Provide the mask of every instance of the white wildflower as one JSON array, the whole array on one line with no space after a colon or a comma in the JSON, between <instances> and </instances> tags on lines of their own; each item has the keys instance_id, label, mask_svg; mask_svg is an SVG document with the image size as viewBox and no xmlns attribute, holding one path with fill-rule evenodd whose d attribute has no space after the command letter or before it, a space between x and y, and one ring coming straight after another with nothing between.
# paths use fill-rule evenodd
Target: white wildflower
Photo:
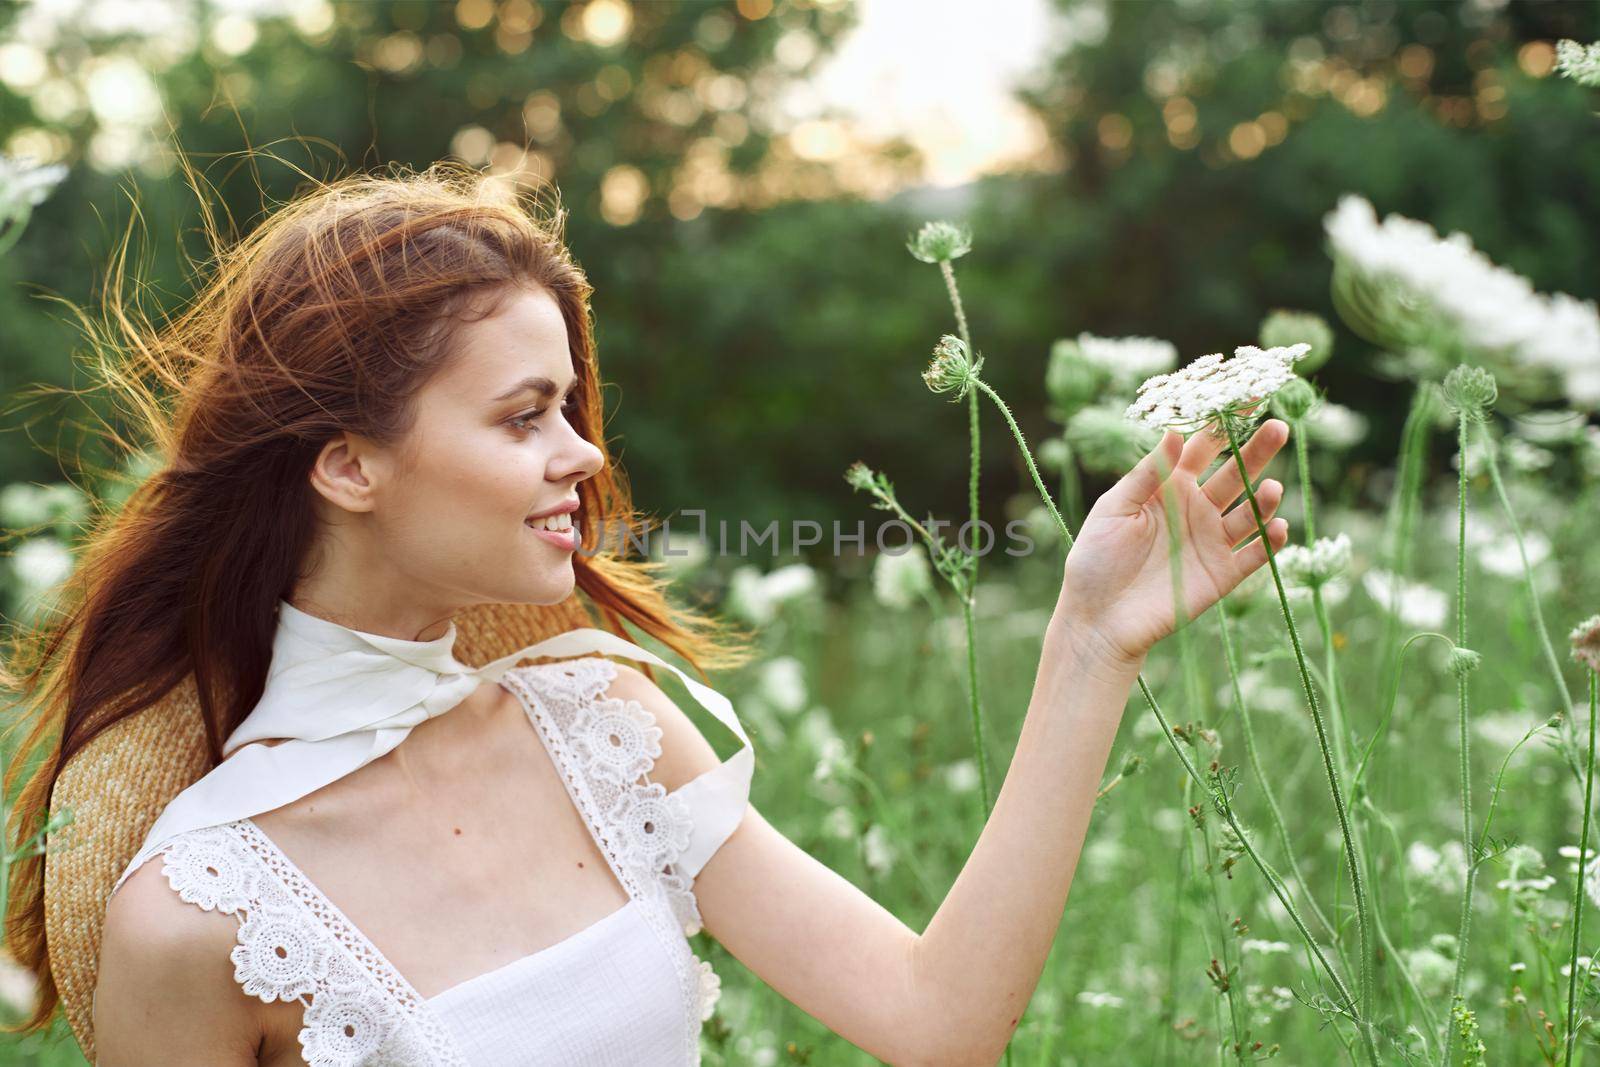
<instances>
[{"instance_id":1,"label":"white wildflower","mask_svg":"<svg viewBox=\"0 0 1600 1067\"><path fill-rule=\"evenodd\" d=\"M1426 310L1467 345L1486 353L1506 354L1521 364L1549 369L1562 376L1569 399L1586 407L1600 406L1600 316L1593 301L1581 301L1564 293L1539 294L1527 279L1490 261L1462 232L1441 238L1430 225L1392 213L1380 223L1372 204L1359 196L1345 195L1324 222L1335 256L1343 266L1372 282L1399 286L1398 309L1376 310L1380 318L1391 312L1408 320L1404 323L1379 322L1378 326L1403 330L1412 325L1416 310Z\"/></svg>"},{"instance_id":2,"label":"white wildflower","mask_svg":"<svg viewBox=\"0 0 1600 1067\"><path fill-rule=\"evenodd\" d=\"M1096 336L1084 331L1077 338L1077 346L1084 358L1108 371L1121 387L1130 387L1151 376L1169 371L1177 366L1178 350L1170 342L1151 337L1133 336L1113 338Z\"/></svg>"},{"instance_id":3,"label":"white wildflower","mask_svg":"<svg viewBox=\"0 0 1600 1067\"><path fill-rule=\"evenodd\" d=\"M764 575L753 565L746 564L736 569L731 577L729 597L729 608L746 621L758 625L771 622L780 606L808 595L816 588L816 576L811 567L802 562L778 568Z\"/></svg>"},{"instance_id":4,"label":"white wildflower","mask_svg":"<svg viewBox=\"0 0 1600 1067\"><path fill-rule=\"evenodd\" d=\"M903 610L911 606L926 592L931 590L931 571L926 554L920 547L914 547L902 552L879 552L875 558L872 574L874 595L881 604L895 610Z\"/></svg>"},{"instance_id":5,"label":"white wildflower","mask_svg":"<svg viewBox=\"0 0 1600 1067\"><path fill-rule=\"evenodd\" d=\"M37 977L33 972L14 958L8 950L0 949L0 1004L4 1004L13 1014L24 1013L32 1009L37 990Z\"/></svg>"},{"instance_id":6,"label":"white wildflower","mask_svg":"<svg viewBox=\"0 0 1600 1067\"><path fill-rule=\"evenodd\" d=\"M758 684L758 691L763 698L780 711L794 713L802 709L807 701L808 695L801 663L792 656L780 656L770 660L763 665Z\"/></svg>"},{"instance_id":7,"label":"white wildflower","mask_svg":"<svg viewBox=\"0 0 1600 1067\"><path fill-rule=\"evenodd\" d=\"M967 793L976 789L980 783L977 765L973 758L964 758L948 765L943 769L944 780L947 788L956 793Z\"/></svg>"},{"instance_id":8,"label":"white wildflower","mask_svg":"<svg viewBox=\"0 0 1600 1067\"><path fill-rule=\"evenodd\" d=\"M0 152L0 224L8 219L19 218L44 201L68 173L68 168L61 164L39 165L29 157L9 157Z\"/></svg>"},{"instance_id":9,"label":"white wildflower","mask_svg":"<svg viewBox=\"0 0 1600 1067\"><path fill-rule=\"evenodd\" d=\"M1552 887L1556 881L1554 876L1546 876L1523 879L1504 879L1496 882L1496 888L1516 892L1542 892Z\"/></svg>"},{"instance_id":10,"label":"white wildflower","mask_svg":"<svg viewBox=\"0 0 1600 1067\"><path fill-rule=\"evenodd\" d=\"M1577 958L1581 973L1587 976L1592 973L1594 960L1591 956L1585 955L1579 955ZM1569 977L1572 973L1572 967L1570 963L1566 963L1561 966L1559 973L1564 978Z\"/></svg>"},{"instance_id":11,"label":"white wildflower","mask_svg":"<svg viewBox=\"0 0 1600 1067\"><path fill-rule=\"evenodd\" d=\"M1549 467L1554 461L1555 457L1552 452L1519 437L1512 436L1504 439L1502 450L1509 465L1517 472L1536 472Z\"/></svg>"},{"instance_id":12,"label":"white wildflower","mask_svg":"<svg viewBox=\"0 0 1600 1067\"><path fill-rule=\"evenodd\" d=\"M1323 400L1305 420L1304 427L1311 439L1320 445L1336 449L1347 449L1364 440L1368 432L1368 420L1364 415L1348 407Z\"/></svg>"},{"instance_id":13,"label":"white wildflower","mask_svg":"<svg viewBox=\"0 0 1600 1067\"><path fill-rule=\"evenodd\" d=\"M1452 960L1431 948L1422 948L1401 951L1413 979L1426 997L1439 997L1448 993L1454 976L1454 964Z\"/></svg>"},{"instance_id":14,"label":"white wildflower","mask_svg":"<svg viewBox=\"0 0 1600 1067\"><path fill-rule=\"evenodd\" d=\"M864 861L868 868L880 876L888 873L895 859L895 850L881 824L873 824L862 839Z\"/></svg>"},{"instance_id":15,"label":"white wildflower","mask_svg":"<svg viewBox=\"0 0 1600 1067\"><path fill-rule=\"evenodd\" d=\"M1363 587L1369 596L1381 606L1397 615L1404 624L1420 630L1436 630L1444 624L1449 609L1449 598L1445 593L1424 584L1400 580L1397 605L1392 596L1391 587L1394 577L1390 571L1375 567L1362 575Z\"/></svg>"},{"instance_id":16,"label":"white wildflower","mask_svg":"<svg viewBox=\"0 0 1600 1067\"><path fill-rule=\"evenodd\" d=\"M1123 1006L1125 1002L1122 997L1110 993L1090 991L1085 990L1078 993L1075 998L1078 1002L1094 1008L1114 1008Z\"/></svg>"},{"instance_id":17,"label":"white wildflower","mask_svg":"<svg viewBox=\"0 0 1600 1067\"><path fill-rule=\"evenodd\" d=\"M1284 954L1292 951L1292 946L1286 942L1255 939L1246 939L1241 942L1241 950L1245 952L1253 952L1263 954Z\"/></svg>"},{"instance_id":18,"label":"white wildflower","mask_svg":"<svg viewBox=\"0 0 1600 1067\"><path fill-rule=\"evenodd\" d=\"M1546 721L1522 711L1506 710L1500 712L1474 716L1471 726L1474 733L1497 749L1507 750L1521 741L1530 730Z\"/></svg>"},{"instance_id":19,"label":"white wildflower","mask_svg":"<svg viewBox=\"0 0 1600 1067\"><path fill-rule=\"evenodd\" d=\"M1406 856L1411 875L1441 893L1453 893L1460 890L1464 882L1464 850L1460 841L1447 841L1437 850L1421 842L1414 842L1408 847Z\"/></svg>"},{"instance_id":20,"label":"white wildflower","mask_svg":"<svg viewBox=\"0 0 1600 1067\"><path fill-rule=\"evenodd\" d=\"M829 781L841 775L842 770L849 766L849 752L844 742L838 737L824 738L819 748L819 758L813 769L813 780L818 782Z\"/></svg>"},{"instance_id":21,"label":"white wildflower","mask_svg":"<svg viewBox=\"0 0 1600 1067\"><path fill-rule=\"evenodd\" d=\"M1311 546L1289 545L1275 554L1275 561L1285 582L1304 588L1318 587L1347 573L1351 557L1351 542L1348 534L1342 533L1333 538L1318 538Z\"/></svg>"},{"instance_id":22,"label":"white wildflower","mask_svg":"<svg viewBox=\"0 0 1600 1067\"><path fill-rule=\"evenodd\" d=\"M823 821L823 832L831 837L841 839L848 839L856 835L857 829L854 813L847 807L840 806L830 809Z\"/></svg>"},{"instance_id":23,"label":"white wildflower","mask_svg":"<svg viewBox=\"0 0 1600 1067\"><path fill-rule=\"evenodd\" d=\"M1600 86L1600 42L1585 45L1571 39L1563 39L1557 43L1557 70L1582 85L1591 86Z\"/></svg>"},{"instance_id":24,"label":"white wildflower","mask_svg":"<svg viewBox=\"0 0 1600 1067\"><path fill-rule=\"evenodd\" d=\"M13 574L25 593L45 590L54 586L69 576L74 568L74 558L68 546L53 537L36 537L24 542L15 549L11 559L11 567Z\"/></svg>"},{"instance_id":25,"label":"white wildflower","mask_svg":"<svg viewBox=\"0 0 1600 1067\"><path fill-rule=\"evenodd\" d=\"M1125 416L1158 430L1169 428L1185 433L1206 427L1221 415L1234 412L1256 401L1263 401L1296 376L1292 365L1309 351L1309 344L1301 344L1264 350L1251 346L1239 346L1230 360L1216 353L1203 356L1175 372L1153 376L1140 385L1138 399L1126 409ZM1259 414L1264 406L1256 405L1254 413Z\"/></svg>"}]
</instances>

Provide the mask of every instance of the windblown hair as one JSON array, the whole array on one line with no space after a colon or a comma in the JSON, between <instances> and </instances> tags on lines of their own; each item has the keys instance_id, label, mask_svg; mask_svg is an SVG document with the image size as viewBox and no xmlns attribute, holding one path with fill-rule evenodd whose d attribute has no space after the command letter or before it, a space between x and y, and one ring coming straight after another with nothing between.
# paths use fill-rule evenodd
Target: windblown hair
<instances>
[{"instance_id":1,"label":"windblown hair","mask_svg":"<svg viewBox=\"0 0 1600 1067\"><path fill-rule=\"evenodd\" d=\"M126 240L107 279L99 374L129 407L156 467L117 508L104 508L90 524L74 573L52 591L53 605L40 621L14 630L1 682L14 692L15 730L26 732L3 783L7 797L24 778L5 830L18 850L44 826L58 773L93 737L161 700L193 673L213 765L221 760L221 744L260 699L270 662L277 605L303 576L318 528L309 471L326 442L345 431L388 445L403 441L415 422L414 396L452 357L457 326L492 311L517 287L541 287L556 299L566 324L581 408L573 424L606 457L603 469L577 486L583 545L572 557L578 589L603 627L625 637L625 619L680 655L699 672L744 661L747 637L708 616L670 604L656 564L595 541L605 531L640 529L626 483L606 447L587 278L561 241L566 212L501 193L480 172L442 162L419 173L403 168L321 182L273 211L243 239L227 247L205 212L213 264L190 303L155 326L121 297ZM36 1006L12 1032L43 1029L59 1005L44 932L44 856L34 849L13 864L5 920L5 945L39 979Z\"/></svg>"}]
</instances>

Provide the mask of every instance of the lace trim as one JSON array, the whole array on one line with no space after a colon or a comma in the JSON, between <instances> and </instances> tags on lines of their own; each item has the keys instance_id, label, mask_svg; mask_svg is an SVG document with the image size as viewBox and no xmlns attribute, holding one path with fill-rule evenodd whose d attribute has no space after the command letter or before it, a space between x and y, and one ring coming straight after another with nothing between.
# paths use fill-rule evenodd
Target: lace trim
<instances>
[{"instance_id":1,"label":"lace trim","mask_svg":"<svg viewBox=\"0 0 1600 1067\"><path fill-rule=\"evenodd\" d=\"M163 848L162 872L180 898L207 911L216 910L240 919L236 945L229 953L243 991L266 1002L300 1000L305 1006L298 1041L310 1067L411 1067L423 1064L445 1067L466 1067L466 1062L420 996L372 945L248 819L182 834Z\"/></svg>"},{"instance_id":2,"label":"lace trim","mask_svg":"<svg viewBox=\"0 0 1600 1067\"><path fill-rule=\"evenodd\" d=\"M501 682L521 700L540 733L604 856L630 894L658 905L644 910L675 963L686 1004L685 1046L686 1062L698 1063L700 1024L711 1016L720 993L720 981L709 963L692 954L686 939L703 928L690 879L679 874L673 865L693 837L692 815L684 798L647 779L659 754L662 732L651 712L637 701L605 696L617 673L616 663L603 657L590 656L507 671Z\"/></svg>"}]
</instances>

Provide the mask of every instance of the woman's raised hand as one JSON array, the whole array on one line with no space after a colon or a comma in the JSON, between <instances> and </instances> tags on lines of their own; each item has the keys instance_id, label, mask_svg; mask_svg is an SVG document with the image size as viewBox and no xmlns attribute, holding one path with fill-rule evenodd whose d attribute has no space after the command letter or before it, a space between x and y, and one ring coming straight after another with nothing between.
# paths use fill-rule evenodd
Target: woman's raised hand
<instances>
[{"instance_id":1,"label":"woman's raised hand","mask_svg":"<svg viewBox=\"0 0 1600 1067\"><path fill-rule=\"evenodd\" d=\"M1175 579L1169 554L1169 521L1180 537L1182 601L1186 620L1200 615L1266 562L1266 550L1259 537L1237 548L1257 533L1254 515L1244 492L1237 462L1231 456L1201 484L1198 476L1229 446L1223 429L1197 431L1187 439L1168 429L1157 447L1100 497L1089 512L1067 558L1057 615L1069 614L1074 624L1096 634L1107 653L1136 661L1177 626L1174 598ZM1253 486L1263 468L1288 440L1288 423L1269 418L1240 449ZM1275 552L1288 542L1288 520L1273 517L1283 495L1283 483L1267 478L1254 491Z\"/></svg>"}]
</instances>

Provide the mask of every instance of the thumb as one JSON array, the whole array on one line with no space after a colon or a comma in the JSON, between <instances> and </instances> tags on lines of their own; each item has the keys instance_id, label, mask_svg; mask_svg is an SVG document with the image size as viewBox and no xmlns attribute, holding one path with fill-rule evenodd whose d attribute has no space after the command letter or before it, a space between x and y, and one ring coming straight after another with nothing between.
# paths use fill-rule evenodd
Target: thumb
<instances>
[{"instance_id":1,"label":"thumb","mask_svg":"<svg viewBox=\"0 0 1600 1067\"><path fill-rule=\"evenodd\" d=\"M1130 515L1138 511L1165 480L1176 465L1184 444L1183 435L1169 429L1165 431L1157 447L1144 457L1102 496L1101 503L1111 515Z\"/></svg>"}]
</instances>

